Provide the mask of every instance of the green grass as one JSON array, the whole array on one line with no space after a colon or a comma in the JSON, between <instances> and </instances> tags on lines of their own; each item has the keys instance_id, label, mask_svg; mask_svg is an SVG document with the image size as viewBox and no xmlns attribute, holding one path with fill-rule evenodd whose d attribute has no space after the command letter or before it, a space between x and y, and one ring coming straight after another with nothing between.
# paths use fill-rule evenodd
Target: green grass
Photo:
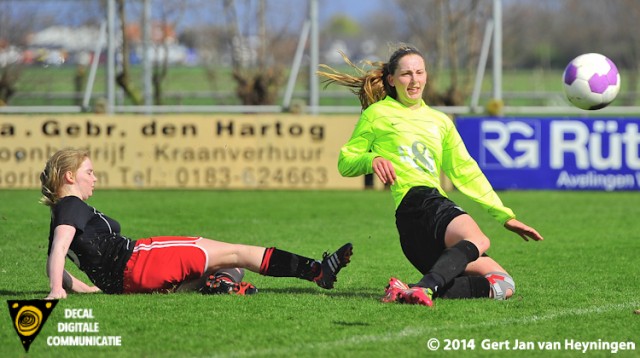
<instances>
[{"instance_id":1,"label":"green grass","mask_svg":"<svg viewBox=\"0 0 640 358\"><path fill-rule=\"evenodd\" d=\"M30 349L29 357L285 357L336 357L431 356L426 344L430 339L475 342L475 349L444 351L442 347L435 353L445 356L513 356L514 351L483 349L482 340L514 344L515 340L538 342L591 341L640 343L640 316L632 313L640 307L638 276L640 192L502 192L501 197L524 221L539 230L546 240L542 242L526 242L505 230L474 203L454 192L450 196L474 216L493 243L489 253L510 272L517 282L517 294L510 300L438 300L432 308L378 302L390 275L412 283L420 278L401 253L394 223L394 209L389 192L367 191L97 191L90 203L121 222L124 234L134 238L167 234L203 236L224 241L277 247L316 258L350 240L355 245L352 263L340 273L336 288L328 292L302 280L265 277L249 272L245 279L256 284L261 293L251 297L205 296L194 293L110 296L105 294L75 295L60 301ZM0 191L0 293L3 300L43 298L49 291L45 271L49 210L37 204L38 191L24 191ZM122 347L47 347L47 337L73 333L57 333L57 323L65 321L64 308L91 308L102 335L122 336ZM26 356L5 307L0 319L0 351L3 357ZM586 356L564 348L549 352L538 348L516 356ZM640 346L633 351L620 351L616 356L625 357L638 356ZM610 351L591 351L586 357L609 357ZM67 268L82 277L75 268L68 261Z\"/></svg>"}]
</instances>

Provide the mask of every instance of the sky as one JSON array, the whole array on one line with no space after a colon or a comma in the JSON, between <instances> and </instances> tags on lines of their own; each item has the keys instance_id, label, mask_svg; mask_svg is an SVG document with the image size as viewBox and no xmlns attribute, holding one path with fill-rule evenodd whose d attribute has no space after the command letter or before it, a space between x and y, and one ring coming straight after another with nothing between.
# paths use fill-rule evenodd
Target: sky
<instances>
[{"instance_id":1,"label":"sky","mask_svg":"<svg viewBox=\"0 0 640 358\"><path fill-rule=\"evenodd\" d=\"M0 0L0 11L22 13L36 10L39 15L47 14L62 21L82 21L82 11L79 13L74 13L74 9L78 9L78 3L84 3L83 11L93 8L89 4L98 4L100 0L59 0L55 1L45 0ZM321 23L326 21L332 17L339 14L345 14L358 20L366 20L367 16L373 13L383 10L385 6L389 6L392 0L340 0L318 0L319 14L319 18ZM302 11L306 11L308 0L267 0L270 7L278 7L280 2L282 9L281 11L286 17L288 12L298 8ZM139 8L142 0L133 1L127 0L127 7L137 6ZM255 5L258 0L237 0L237 4L249 3ZM152 3L162 1L180 1L178 0L151 0ZM179 0L188 4L190 0ZM190 16L198 17L197 13Z\"/></svg>"},{"instance_id":2,"label":"sky","mask_svg":"<svg viewBox=\"0 0 640 358\"><path fill-rule=\"evenodd\" d=\"M393 1L389 0L385 1L379 0L319 0L319 5L320 19L323 21L335 15L343 13L360 20L366 18L369 14L383 10L385 5L388 6Z\"/></svg>"}]
</instances>

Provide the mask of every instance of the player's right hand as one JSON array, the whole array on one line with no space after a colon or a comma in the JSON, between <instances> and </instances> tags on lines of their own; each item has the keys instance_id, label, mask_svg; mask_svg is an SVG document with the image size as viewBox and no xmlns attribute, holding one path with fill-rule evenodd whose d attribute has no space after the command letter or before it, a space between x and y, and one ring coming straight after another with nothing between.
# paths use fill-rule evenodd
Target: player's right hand
<instances>
[{"instance_id":1,"label":"player's right hand","mask_svg":"<svg viewBox=\"0 0 640 358\"><path fill-rule=\"evenodd\" d=\"M393 185L395 183L396 175L392 162L388 160L381 157L375 157L372 164L373 170L380 180L385 184Z\"/></svg>"}]
</instances>

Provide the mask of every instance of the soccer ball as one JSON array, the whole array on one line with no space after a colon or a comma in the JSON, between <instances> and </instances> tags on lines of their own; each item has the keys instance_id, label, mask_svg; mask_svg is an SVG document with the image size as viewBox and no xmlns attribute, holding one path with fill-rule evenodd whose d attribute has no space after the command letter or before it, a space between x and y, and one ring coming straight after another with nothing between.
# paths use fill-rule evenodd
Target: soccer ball
<instances>
[{"instance_id":1,"label":"soccer ball","mask_svg":"<svg viewBox=\"0 0 640 358\"><path fill-rule=\"evenodd\" d=\"M565 69L563 74L564 90L567 99L574 105L579 108L587 110L595 110L603 108L610 104L614 100L618 93L620 88L620 76L616 66L611 60L603 55L596 53L587 53L577 57L570 62Z\"/></svg>"}]
</instances>

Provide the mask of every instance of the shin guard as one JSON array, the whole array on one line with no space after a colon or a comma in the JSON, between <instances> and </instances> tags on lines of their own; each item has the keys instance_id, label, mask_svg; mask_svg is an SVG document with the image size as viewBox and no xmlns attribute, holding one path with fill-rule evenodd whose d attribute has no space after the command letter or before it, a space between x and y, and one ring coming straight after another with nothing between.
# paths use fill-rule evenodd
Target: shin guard
<instances>
[{"instance_id":1,"label":"shin guard","mask_svg":"<svg viewBox=\"0 0 640 358\"><path fill-rule=\"evenodd\" d=\"M512 290L512 295L515 294L515 283L512 277L506 273L502 272L492 272L484 276L490 284L493 294L493 298L497 300L505 300L507 290Z\"/></svg>"}]
</instances>

